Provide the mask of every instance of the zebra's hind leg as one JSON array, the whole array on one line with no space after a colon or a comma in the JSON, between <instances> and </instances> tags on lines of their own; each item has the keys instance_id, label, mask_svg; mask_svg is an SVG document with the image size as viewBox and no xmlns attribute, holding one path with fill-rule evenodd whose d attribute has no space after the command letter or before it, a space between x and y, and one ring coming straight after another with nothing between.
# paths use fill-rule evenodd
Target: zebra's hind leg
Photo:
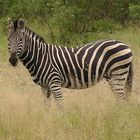
<instances>
[{"instance_id":1,"label":"zebra's hind leg","mask_svg":"<svg viewBox=\"0 0 140 140\"><path fill-rule=\"evenodd\" d=\"M49 90L46 88L41 87L42 92L44 96L44 102L46 111L47 110L49 110L51 106L51 94L50 90Z\"/></svg>"},{"instance_id":2,"label":"zebra's hind leg","mask_svg":"<svg viewBox=\"0 0 140 140\"><path fill-rule=\"evenodd\" d=\"M59 83L54 83L50 85L50 89L52 94L53 94L56 101L57 107L59 108L63 108L63 96L61 88L61 84Z\"/></svg>"},{"instance_id":3,"label":"zebra's hind leg","mask_svg":"<svg viewBox=\"0 0 140 140\"><path fill-rule=\"evenodd\" d=\"M119 71L112 72L111 77L107 80L110 86L113 93L115 94L117 101L121 101L122 104L123 102L128 100L129 98L129 93L128 95L126 89L125 91L127 76L128 78L128 71L127 71L117 70Z\"/></svg>"}]
</instances>

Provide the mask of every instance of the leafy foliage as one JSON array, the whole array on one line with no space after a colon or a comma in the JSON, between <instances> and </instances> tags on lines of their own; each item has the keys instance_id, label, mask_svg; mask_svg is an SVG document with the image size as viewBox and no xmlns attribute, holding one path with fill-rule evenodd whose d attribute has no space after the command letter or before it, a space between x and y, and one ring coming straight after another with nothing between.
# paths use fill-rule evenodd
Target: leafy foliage
<instances>
[{"instance_id":1,"label":"leafy foliage","mask_svg":"<svg viewBox=\"0 0 140 140\"><path fill-rule=\"evenodd\" d=\"M52 41L52 42L56 42L56 40L60 40L60 42L64 44L68 44L69 43L71 38L76 35L80 36L82 34L86 36L88 33L103 32L114 32L114 31L119 29L121 25L126 26L129 22L129 20L137 24L140 18L140 4L139 0L56 0L26 0L22 1L14 0L5 0L7 1L0 0L0 21L2 25L1 27L5 30L7 18L11 17L14 19L21 17L22 17L28 20L29 22L38 21L39 25L44 24L46 24L49 30Z\"/></svg>"}]
</instances>

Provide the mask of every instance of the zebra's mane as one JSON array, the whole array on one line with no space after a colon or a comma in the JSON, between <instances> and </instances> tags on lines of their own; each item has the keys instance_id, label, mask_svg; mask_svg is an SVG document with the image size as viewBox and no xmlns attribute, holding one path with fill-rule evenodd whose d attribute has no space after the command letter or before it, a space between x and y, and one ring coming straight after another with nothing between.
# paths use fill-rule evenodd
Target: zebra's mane
<instances>
[{"instance_id":1,"label":"zebra's mane","mask_svg":"<svg viewBox=\"0 0 140 140\"><path fill-rule=\"evenodd\" d=\"M36 37L40 39L40 41L46 43L43 37L39 35L38 34L27 27L25 29L29 31L29 32L33 34L33 37L35 34Z\"/></svg>"},{"instance_id":2,"label":"zebra's mane","mask_svg":"<svg viewBox=\"0 0 140 140\"><path fill-rule=\"evenodd\" d=\"M18 20L15 20L13 23L14 27L14 31L16 31L18 24Z\"/></svg>"}]
</instances>

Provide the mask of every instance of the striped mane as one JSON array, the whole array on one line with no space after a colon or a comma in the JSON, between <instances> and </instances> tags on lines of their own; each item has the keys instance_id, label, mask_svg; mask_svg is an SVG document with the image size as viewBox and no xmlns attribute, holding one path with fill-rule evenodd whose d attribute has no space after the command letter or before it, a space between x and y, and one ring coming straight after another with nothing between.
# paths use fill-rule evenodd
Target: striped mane
<instances>
[{"instance_id":1,"label":"striped mane","mask_svg":"<svg viewBox=\"0 0 140 140\"><path fill-rule=\"evenodd\" d=\"M40 39L40 41L46 43L46 42L42 36L33 31L27 27L25 29L31 33L32 33L34 37L35 34L36 37Z\"/></svg>"}]
</instances>

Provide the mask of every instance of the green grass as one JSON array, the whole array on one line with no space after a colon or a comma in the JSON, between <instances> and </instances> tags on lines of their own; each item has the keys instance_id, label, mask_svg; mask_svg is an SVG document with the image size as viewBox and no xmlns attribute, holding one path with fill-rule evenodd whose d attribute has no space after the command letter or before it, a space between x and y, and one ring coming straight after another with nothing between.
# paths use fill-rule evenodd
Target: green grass
<instances>
[{"instance_id":1,"label":"green grass","mask_svg":"<svg viewBox=\"0 0 140 140\"><path fill-rule=\"evenodd\" d=\"M72 40L70 46L75 46L77 42L77 44L81 44L92 41L111 38L120 40L128 44L131 48L133 52L134 60L134 66L135 76L132 96L130 102L123 105L118 105L115 100L115 98L110 90L109 86L104 81L98 84L94 87L86 90L73 90L63 89L64 93L64 104L65 106L63 110L57 110L54 100L52 98L52 106L51 110L46 112L44 108L43 99L40 88L33 83L26 69L20 64L15 68L9 66L8 61L8 56L6 44L6 37L2 33L0 36L0 103L0 140L78 140L76 139L83 140L140 140L140 89L139 85L140 77L140 63L139 59L140 49L140 42L139 38L140 34L140 29L129 28L124 30L111 34L100 33L95 35L96 34L88 34L85 39L84 36L77 36L73 42ZM47 42L48 32L44 33L42 28L37 30L37 26L35 24L32 29L44 37L48 44L50 40L49 38Z\"/></svg>"}]
</instances>

